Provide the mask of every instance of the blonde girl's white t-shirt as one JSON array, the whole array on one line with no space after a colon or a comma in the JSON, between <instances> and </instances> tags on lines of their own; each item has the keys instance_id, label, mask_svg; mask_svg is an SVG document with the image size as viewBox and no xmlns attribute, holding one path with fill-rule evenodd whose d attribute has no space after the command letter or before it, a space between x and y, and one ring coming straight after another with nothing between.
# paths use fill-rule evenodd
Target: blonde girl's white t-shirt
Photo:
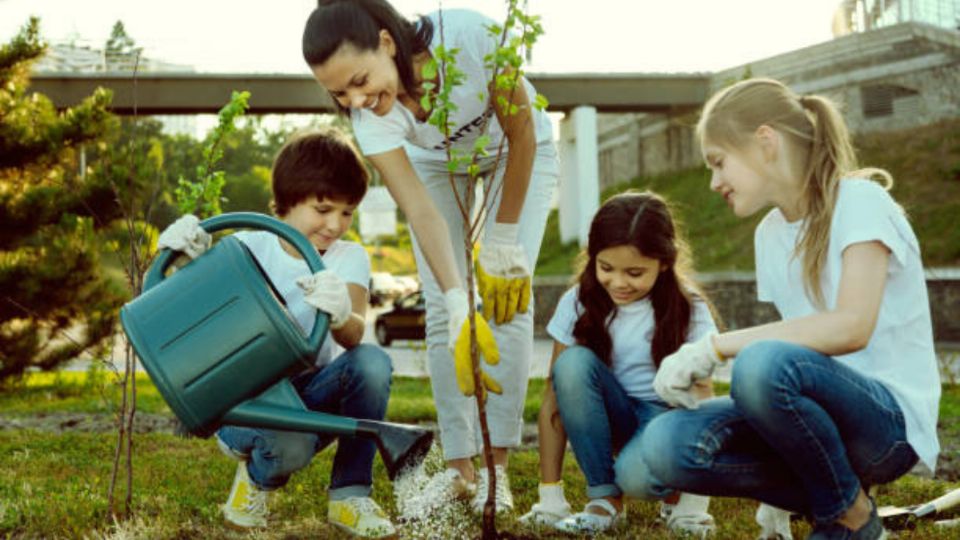
<instances>
[{"instance_id":1,"label":"blonde girl's white t-shirt","mask_svg":"<svg viewBox=\"0 0 960 540\"><path fill-rule=\"evenodd\" d=\"M651 345L655 323L653 305L648 297L623 306L617 306L611 315L613 319L608 328L612 341L611 370L628 395L636 399L651 401L661 401L652 387L656 369L651 354ZM579 289L578 285L566 291L559 301L546 330L553 339L566 346L578 345L573 333L576 322L585 311L577 296ZM710 332L716 332L716 327L707 304L695 298L686 341L694 341Z\"/></svg>"},{"instance_id":2,"label":"blonde girl's white t-shirt","mask_svg":"<svg viewBox=\"0 0 960 540\"><path fill-rule=\"evenodd\" d=\"M862 374L880 382L892 393L904 414L908 441L925 465L933 472L939 450L936 428L941 387L935 352L927 289L918 241L902 210L882 186L870 180L848 179L841 181L831 225L828 250L821 281L827 309L835 308L842 269L842 254L849 245L878 240L890 250L886 282L875 328L867 346L859 352L833 357ZM778 208L765 215L755 232L757 290L760 301L773 302L784 320L802 317L818 311L807 296L803 283L800 258L793 255L803 221L788 222Z\"/></svg>"},{"instance_id":3,"label":"blonde girl's white t-shirt","mask_svg":"<svg viewBox=\"0 0 960 540\"><path fill-rule=\"evenodd\" d=\"M487 27L498 22L474 11L463 9L444 9L442 13L443 23L443 43L447 50L457 47L456 66L466 75L463 83L453 89L450 98L457 108L451 115L451 141L454 148L470 152L479 134L485 118L489 118L487 130L490 140L487 150L494 156L504 134L490 103L488 85L492 79L493 71L484 66L484 57L496 50L499 40L488 33ZM389 112L381 117L366 109L351 110L350 115L354 133L363 155L374 155L404 147L413 161L446 161L445 141L443 135L437 127L427 122L419 122L407 108L397 101ZM532 115L538 144L552 140L552 127L546 112L533 108ZM434 29L430 50L433 57L441 42L440 12L433 12L426 17L433 23ZM524 77L522 81L531 102L537 93L529 82Z\"/></svg>"},{"instance_id":4,"label":"blonde girl's white t-shirt","mask_svg":"<svg viewBox=\"0 0 960 540\"><path fill-rule=\"evenodd\" d=\"M235 234L252 252L287 304L287 309L304 333L309 334L313 327L317 310L304 301L304 291L295 283L298 278L312 274L305 260L292 256L283 249L279 237L267 231L242 231ZM362 246L354 242L336 240L321 257L324 267L334 272L341 280L368 288L370 279L370 264L368 255ZM319 367L325 366L342 353L343 349L339 346L328 332L317 356L315 364Z\"/></svg>"}]
</instances>

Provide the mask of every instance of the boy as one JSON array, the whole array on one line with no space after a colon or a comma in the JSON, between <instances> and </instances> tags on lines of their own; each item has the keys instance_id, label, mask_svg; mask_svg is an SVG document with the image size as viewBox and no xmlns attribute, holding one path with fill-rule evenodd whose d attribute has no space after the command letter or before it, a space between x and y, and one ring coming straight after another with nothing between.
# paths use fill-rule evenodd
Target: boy
<instances>
[{"instance_id":1,"label":"boy","mask_svg":"<svg viewBox=\"0 0 960 540\"><path fill-rule=\"evenodd\" d=\"M272 171L273 209L277 217L302 233L320 253L326 269L313 276L296 249L267 231L244 231L235 234L251 250L286 301L289 312L306 332L310 331L318 308L330 314L330 331L319 353L314 368L291 378L307 408L353 418L383 420L390 391L392 366L389 357L378 347L362 343L371 265L363 246L339 239L350 227L354 212L367 189L368 173L352 143L342 133L327 131L305 134L287 143L276 157ZM243 528L266 527L268 493L283 486L293 473L307 466L314 455L334 440L334 436L227 426L217 432L217 443L227 455L239 461L232 489L223 510L227 524ZM330 523L356 536L375 538L396 534L393 524L370 496L375 442L362 438L340 437L332 468L328 512Z\"/></svg>"}]
</instances>

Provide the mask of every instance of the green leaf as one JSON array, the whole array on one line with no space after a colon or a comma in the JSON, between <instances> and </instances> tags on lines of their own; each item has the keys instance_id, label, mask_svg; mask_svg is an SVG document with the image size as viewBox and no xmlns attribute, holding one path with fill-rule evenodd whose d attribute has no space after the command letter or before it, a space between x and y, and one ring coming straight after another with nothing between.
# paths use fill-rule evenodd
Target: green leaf
<instances>
[{"instance_id":1,"label":"green leaf","mask_svg":"<svg viewBox=\"0 0 960 540\"><path fill-rule=\"evenodd\" d=\"M434 79L437 75L437 63L436 59L432 59L423 65L422 72L421 72L423 79L429 81Z\"/></svg>"},{"instance_id":2,"label":"green leaf","mask_svg":"<svg viewBox=\"0 0 960 540\"><path fill-rule=\"evenodd\" d=\"M549 105L549 101L544 95L537 93L534 99L533 105L536 109L541 110L545 110Z\"/></svg>"}]
</instances>

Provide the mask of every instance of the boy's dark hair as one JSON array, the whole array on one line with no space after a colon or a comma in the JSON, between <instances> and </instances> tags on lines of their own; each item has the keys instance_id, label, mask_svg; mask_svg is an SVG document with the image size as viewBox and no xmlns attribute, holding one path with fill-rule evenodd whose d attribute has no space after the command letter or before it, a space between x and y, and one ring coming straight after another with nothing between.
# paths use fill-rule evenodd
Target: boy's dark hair
<instances>
[{"instance_id":1,"label":"boy's dark hair","mask_svg":"<svg viewBox=\"0 0 960 540\"><path fill-rule=\"evenodd\" d=\"M596 260L599 253L605 249L625 245L634 247L643 255L660 261L665 267L660 273L649 295L654 311L655 326L651 341L651 354L655 367L659 366L664 357L676 351L686 340L693 313L693 298L697 297L706 302L713 312L712 306L691 276L690 263L687 245L676 229L669 207L665 200L653 192L626 192L612 197L603 204L591 222L587 250L588 259L579 277L578 300L584 309L575 324L573 334L579 343L589 348L609 367L612 362L612 341L608 328L612 322L611 313L615 314L615 304L596 277Z\"/></svg>"},{"instance_id":2,"label":"boy's dark hair","mask_svg":"<svg viewBox=\"0 0 960 540\"><path fill-rule=\"evenodd\" d=\"M320 200L326 199L356 204L361 201L366 191L369 180L369 174L360 154L350 139L343 133L333 128L297 135L283 146L274 160L272 172L273 211L282 218L291 208L313 196Z\"/></svg>"}]
</instances>

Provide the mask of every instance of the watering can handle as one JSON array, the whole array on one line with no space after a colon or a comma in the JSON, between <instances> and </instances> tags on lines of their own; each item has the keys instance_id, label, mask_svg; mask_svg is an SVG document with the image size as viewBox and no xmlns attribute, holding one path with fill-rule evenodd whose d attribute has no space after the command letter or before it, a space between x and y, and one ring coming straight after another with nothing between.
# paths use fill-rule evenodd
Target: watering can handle
<instances>
[{"instance_id":1,"label":"watering can handle","mask_svg":"<svg viewBox=\"0 0 960 540\"><path fill-rule=\"evenodd\" d=\"M304 258L311 272L315 273L325 268L316 249L302 234L291 226L275 218L262 214L251 212L236 212L223 214L206 219L199 224L207 233L214 233L222 230L236 228L249 228L268 231L276 234L294 246ZM166 270L173 261L176 253L166 248L161 250L145 276L143 290L145 291L160 283L165 277ZM320 319L328 315L317 309L317 317L308 340L311 349L318 350L326 333L328 324Z\"/></svg>"}]
</instances>

